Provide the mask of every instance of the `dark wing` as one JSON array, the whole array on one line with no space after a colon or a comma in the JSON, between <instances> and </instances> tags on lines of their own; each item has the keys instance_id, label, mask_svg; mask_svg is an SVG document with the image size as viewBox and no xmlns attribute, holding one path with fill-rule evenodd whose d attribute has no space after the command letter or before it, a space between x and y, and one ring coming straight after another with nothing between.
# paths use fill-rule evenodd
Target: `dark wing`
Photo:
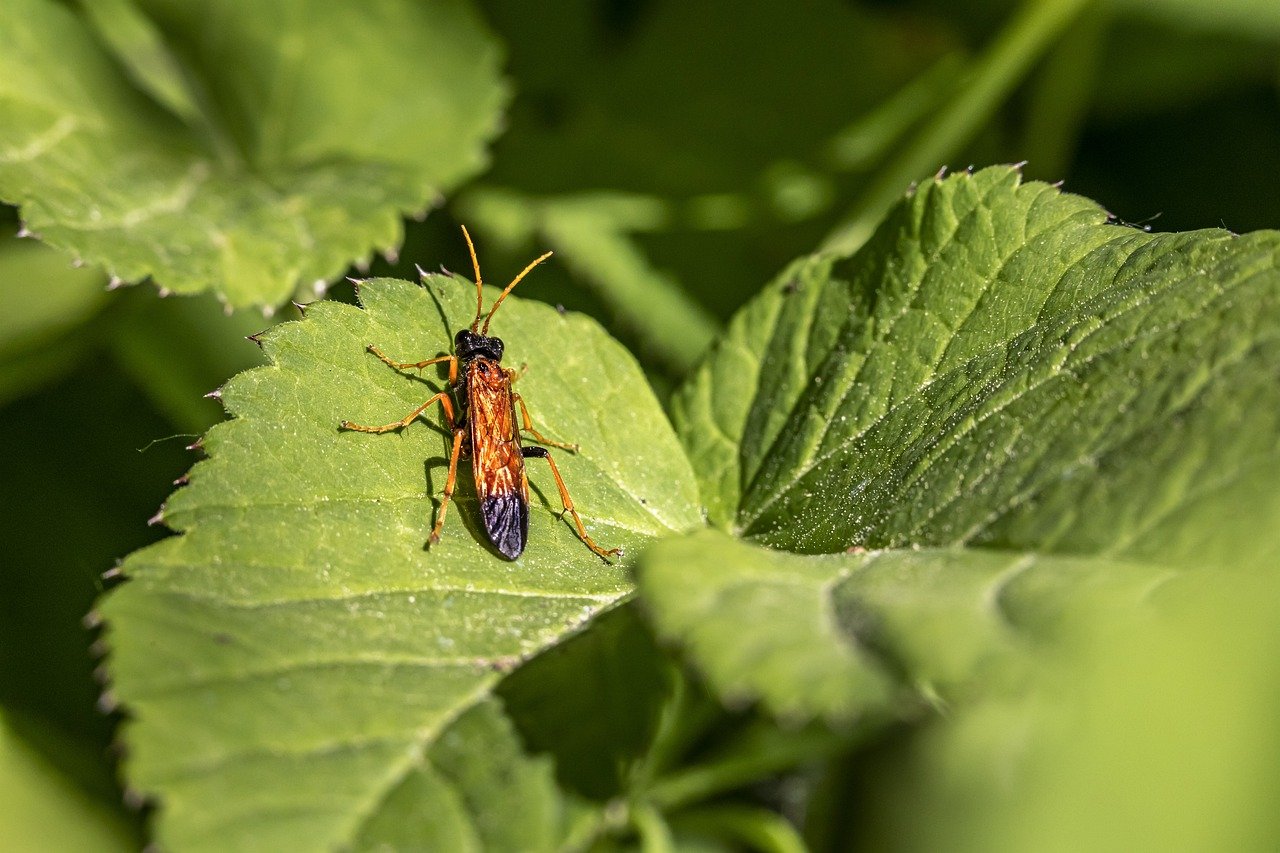
<instances>
[{"instance_id":1,"label":"dark wing","mask_svg":"<svg viewBox=\"0 0 1280 853\"><path fill-rule=\"evenodd\" d=\"M522 553L528 536L528 494L524 471L524 462L515 425L512 401L509 384L504 381L486 382L484 377L476 376L474 382L469 375L468 388L473 472L482 517L487 534L497 550L509 559L514 559Z\"/></svg>"},{"instance_id":2,"label":"dark wing","mask_svg":"<svg viewBox=\"0 0 1280 853\"><path fill-rule=\"evenodd\" d=\"M505 494L497 493L482 496L480 500L481 511L488 536L499 552L509 559L516 559L524 549L528 533L528 502L517 494Z\"/></svg>"}]
</instances>

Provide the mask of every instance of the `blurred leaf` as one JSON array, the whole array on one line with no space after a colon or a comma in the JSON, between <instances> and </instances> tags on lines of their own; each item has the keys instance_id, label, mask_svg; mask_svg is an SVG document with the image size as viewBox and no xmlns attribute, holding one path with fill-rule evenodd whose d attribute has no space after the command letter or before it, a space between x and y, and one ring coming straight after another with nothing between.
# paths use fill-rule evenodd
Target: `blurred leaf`
<instances>
[{"instance_id":1,"label":"blurred leaf","mask_svg":"<svg viewBox=\"0 0 1280 853\"><path fill-rule=\"evenodd\" d=\"M560 505L548 471L531 461L530 547L517 562L504 561L479 542L478 508L465 471L440 544L424 551L443 479L447 442L434 411L398 435L339 432L341 419L380 424L424 402L440 383L393 371L364 350L373 341L394 357L424 358L449 349L453 331L471 321L474 293L463 281L429 276L425 288L389 279L370 282L360 290L366 311L329 302L315 304L305 322L278 325L262 340L272 366L242 374L227 384L222 397L233 419L212 429L204 442L210 458L193 468L190 486L175 493L164 512L165 523L185 533L131 556L125 567L132 580L105 602L116 692L131 710L129 776L136 786L161 798L160 843L186 849L271 837L298 848L351 844L370 820L393 823L442 807L435 798L459 793L409 782L450 725L487 696L503 672L565 639L593 616L631 593L627 568L602 564L556 514ZM519 386L540 429L553 438L582 442L580 454L558 454L565 479L589 529L603 544L637 550L649 539L698 524L692 473L634 361L590 320L512 298L495 321L511 359L531 366Z\"/></svg>"},{"instance_id":2,"label":"blurred leaf","mask_svg":"<svg viewBox=\"0 0 1280 853\"><path fill-rule=\"evenodd\" d=\"M793 722L820 717L837 724L907 714L927 703L947 703L979 684L990 691L1013 676L1032 640L1054 631L1068 602L1088 596L1111 602L1134 602L1169 571L1160 567L1103 560L962 549L933 549L803 557L754 547L712 530L656 543L642 558L639 586L660 635L681 644L725 701L733 705L760 701L771 714Z\"/></svg>"},{"instance_id":3,"label":"blurred leaf","mask_svg":"<svg viewBox=\"0 0 1280 853\"><path fill-rule=\"evenodd\" d=\"M497 49L469 5L461 0L425 5L389 0L355 6L294 0L257 6L225 0L210 6L143 0L140 13L121 3L94 14L111 47L130 55L122 70L73 12L45 0L16 0L4 6L0 45L0 197L21 205L24 221L42 238L129 281L151 276L163 288L186 293L209 289L234 306L278 304L298 287L334 277L375 248L393 249L402 238L401 213L419 211L484 165L483 143L493 135L506 94L497 77ZM200 120L194 127L178 118L186 79L198 80ZM183 81L173 79L169 61L182 62Z\"/></svg>"},{"instance_id":4,"label":"blurred leaf","mask_svg":"<svg viewBox=\"0 0 1280 853\"><path fill-rule=\"evenodd\" d=\"M1190 574L1164 586L1142 619L1080 610L1073 619L1072 640L1038 666L1030 697L992 697L942 718L904 742L861 758L860 797L844 805L845 813L859 815L859 830L845 845L888 851L1087 850L1145 851L1272 850L1280 843L1280 825L1274 806L1280 787L1280 739L1274 717L1280 686L1275 650L1280 644L1277 577L1214 572Z\"/></svg>"},{"instance_id":5,"label":"blurred leaf","mask_svg":"<svg viewBox=\"0 0 1280 853\"><path fill-rule=\"evenodd\" d=\"M767 545L806 552L837 552L853 546L982 544L1186 562L1276 556L1280 497L1273 485L1280 468L1280 335L1280 233L1263 232L1238 238L1223 232L1156 235L1110 225L1096 204L1037 183L1021 183L1015 169L994 168L929 183L897 207L862 251L846 262L817 258L800 262L745 309L676 402L677 425L700 477L711 520Z\"/></svg>"},{"instance_id":6,"label":"blurred leaf","mask_svg":"<svg viewBox=\"0 0 1280 853\"><path fill-rule=\"evenodd\" d=\"M65 256L33 241L13 239L7 232L0 240L0 295L6 307L0 314L0 404L5 403L69 368L82 350L74 331L97 313L105 301L104 278L97 270L72 268Z\"/></svg>"},{"instance_id":7,"label":"blurred leaf","mask_svg":"<svg viewBox=\"0 0 1280 853\"><path fill-rule=\"evenodd\" d=\"M166 108L189 124L198 125L204 121L197 97L191 90L181 65L165 43L164 35L132 0L92 0L81 3L79 7L117 61L121 63L134 84Z\"/></svg>"},{"instance_id":8,"label":"blurred leaf","mask_svg":"<svg viewBox=\"0 0 1280 853\"><path fill-rule=\"evenodd\" d=\"M104 851L137 849L137 842L122 819L104 808L21 737L10 725L6 713L0 713L0 798L5 804L4 816L0 818L0 836L6 849L38 853L74 850Z\"/></svg>"}]
</instances>

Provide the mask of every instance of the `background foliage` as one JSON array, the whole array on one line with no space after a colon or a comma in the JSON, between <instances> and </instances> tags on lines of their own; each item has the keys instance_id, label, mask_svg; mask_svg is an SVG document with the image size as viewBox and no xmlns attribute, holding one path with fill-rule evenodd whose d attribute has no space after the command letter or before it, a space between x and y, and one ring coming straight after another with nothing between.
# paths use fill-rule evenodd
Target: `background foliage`
<instances>
[{"instance_id":1,"label":"background foliage","mask_svg":"<svg viewBox=\"0 0 1280 853\"><path fill-rule=\"evenodd\" d=\"M9 803L1 834L24 848L131 848L154 832L175 849L222 841L205 782L157 761L179 745L212 756L245 733L269 754L271 726L176 724L160 738L145 713L176 720L223 696L163 680L241 678L244 662L216 642L197 652L135 626L188 627L216 606L315 593L287 562L228 573L217 548L189 557L219 536L292 554L304 570L332 549L381 548L381 573L332 561L330 580L409 595L427 556L392 539L419 542L441 437L425 425L360 446L325 430L335 417L399 417L423 388L363 354L370 333L416 359L445 346L427 291L373 282L363 311L327 304L251 343L243 340L320 295L355 301L345 275L418 279L414 265L469 270L455 223L471 226L494 281L545 247L558 251L520 293L594 316L637 360L582 317L564 342L529 333L559 319L547 308L512 301L495 327L532 365L527 393L536 416L585 449L563 465L592 521L628 540L626 569L581 559L569 530L536 523L528 590L586 597L484 618L520 630L479 651L453 690L483 689L415 735L380 701L382 749L411 741L419 761L345 837L294 811L319 843L569 847L588 844L827 849L1265 848L1274 845L1276 651L1275 564L1275 236L1160 235L1112 225L1096 206L997 170L934 185L938 167L1027 160L1023 173L1099 201L1114 218L1164 231L1250 231L1280 224L1280 10L1265 0L1058 0L817 4L640 2L285 4L20 1L0 9L0 200L0 406L0 479L8 486L0 580L0 789ZM751 367L767 334L788 345L826 303L858 316L895 318L903 292L928 311L890 338L834 327L816 342L864 356L874 404L907 400L896 426L816 392L813 405L852 420L827 438L783 418L791 367L820 373L824 349L778 351L777 376ZM995 458L1079 463L1033 506L1017 503L1036 465L955 465L942 447L903 439L945 401L972 414L1002 394L976 375L928 384L992 342L1010 347L995 374L1027 412L982 433ZM924 320L983 277L981 252L1029 245L1008 281L1057 286L1072 267L1044 246L1060 244L1091 259L1034 345L997 309L944 337ZM184 448L225 416L209 392L271 356L277 367L233 380L221 401L240 418L211 432L204 492L179 490L161 520L193 532L132 558L140 579L106 605L125 628L103 637L94 603L120 557L165 535L152 518L194 460ZM365 453L380 453L412 504L308 531L287 504L338 483L360 494ZM331 648L275 648L280 656L385 654L416 625L413 608L390 600L334 618ZM992 212L992 229L934 253L913 212L963 207ZM1054 339L1069 342L1085 397L1022 396ZM242 472L273 453L254 485L229 477L217 495L220 437L256 422L276 433L221 444L243 450ZM445 550L465 582L497 583L466 528L464 502ZM845 449L844 483L792 479L823 439ZM578 376L648 413L613 436L595 425L624 404L574 392ZM878 476L861 509L831 526L823 496ZM133 753L119 782L118 696L141 709ZM1128 286L1146 325L1115 326L1126 305L1088 303L1090 292ZM366 683L336 681L358 697L405 697L365 658ZM643 537L698 526L693 476L713 530L643 548ZM258 710L301 687L265 681L239 698ZM249 774L241 818L266 802L263 777ZM934 546L939 551L843 554L846 545ZM326 542L331 530L382 531L387 542ZM740 495L722 461L761 466ZM322 785L291 805L342 811ZM914 181L925 185L873 238L875 227ZM295 831L263 809L250 833ZM587 342L592 357L556 364L557 348ZM929 438L970 433L964 418L937 423ZM148 825L146 797L160 790L171 806ZM953 491L982 497L940 510L929 501ZM315 617L281 608L282 634ZM622 605L634 565L643 606ZM802 259L821 246L858 260ZM1126 344L1087 337L1098 321ZM671 413L693 473L662 419ZM456 281L429 285L446 305ZM116 684L99 663L109 640ZM226 513L248 491L253 513ZM429 801L440 820L411 821Z\"/></svg>"}]
</instances>

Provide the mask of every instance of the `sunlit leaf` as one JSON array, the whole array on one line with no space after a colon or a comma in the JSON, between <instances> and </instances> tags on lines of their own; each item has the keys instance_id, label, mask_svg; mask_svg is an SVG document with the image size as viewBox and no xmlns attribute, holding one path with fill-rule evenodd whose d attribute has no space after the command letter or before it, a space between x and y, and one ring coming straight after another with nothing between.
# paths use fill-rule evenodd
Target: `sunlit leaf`
<instances>
[{"instance_id":1,"label":"sunlit leaf","mask_svg":"<svg viewBox=\"0 0 1280 853\"><path fill-rule=\"evenodd\" d=\"M703 496L714 522L776 547L807 552L838 552L850 547L977 544L1187 560L1235 558L1240 548L1275 554L1277 537L1251 533L1277 529L1280 494L1273 486L1280 447L1280 233L1262 232L1238 237L1221 231L1158 235L1112 225L1096 204L1040 183L1022 183L1012 168L996 168L928 183L893 212L862 251L846 261L818 258L798 263L740 313L723 341L677 399L677 422L703 484Z\"/></svg>"},{"instance_id":2,"label":"sunlit leaf","mask_svg":"<svg viewBox=\"0 0 1280 853\"><path fill-rule=\"evenodd\" d=\"M150 276L160 286L180 293L211 289L233 306L278 304L300 286L333 278L375 249L394 249L402 238L401 214L421 211L485 162L484 142L494 135L506 94L497 76L497 47L465 0L423 5L393 0L354 5L296 1L255 5L231 0L201 6L152 0L95 10L96 31L70 9L44 0L16 0L0 10L0 198L19 205L26 225L45 240L130 282ZM94 38L101 31L111 50Z\"/></svg>"},{"instance_id":3,"label":"sunlit leaf","mask_svg":"<svg viewBox=\"0 0 1280 853\"><path fill-rule=\"evenodd\" d=\"M234 419L211 430L204 443L210 458L193 468L190 486L175 493L164 511L165 522L183 533L136 554L124 564L131 581L106 601L115 694L131 708L129 778L160 801L159 837L168 847L198 848L233 839L290 839L290 846L319 847L357 843L374 823L384 828L436 806L435 796L469 796L461 789L423 781L445 772L435 758L469 711L484 700L503 673L559 642L631 592L626 564L606 565L586 548L560 510L551 474L537 459L528 462L532 496L529 547L516 562L503 561L483 540L470 476L464 471L439 544L425 549L444 475L448 441L437 409L399 433L375 435L337 430L341 420L384 424L412 410L444 383L443 372L422 378L394 371L364 350L371 342L397 357L421 359L450 349L452 334L474 314L474 291L463 281L432 276L423 287L391 280L370 281L360 291L365 310L333 303L317 303L304 321L276 326L262 340L272 365L239 375L224 388L223 400ZM556 452L561 470L590 532L604 544L637 552L650 539L698 525L692 473L633 359L590 320L513 298L504 303L492 329L506 340L508 362L530 366L518 384L537 426L550 437L581 443L581 453Z\"/></svg>"}]
</instances>

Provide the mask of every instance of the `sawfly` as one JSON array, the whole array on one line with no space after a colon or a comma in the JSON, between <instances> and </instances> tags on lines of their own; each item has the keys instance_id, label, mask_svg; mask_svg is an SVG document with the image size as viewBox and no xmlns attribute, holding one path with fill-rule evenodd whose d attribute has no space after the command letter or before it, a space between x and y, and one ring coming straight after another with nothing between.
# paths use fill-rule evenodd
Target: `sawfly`
<instances>
[{"instance_id":1,"label":"sawfly","mask_svg":"<svg viewBox=\"0 0 1280 853\"><path fill-rule=\"evenodd\" d=\"M457 478L459 456L470 456L481 516L487 537L499 553L513 561L523 552L528 540L529 496L525 459L545 458L555 480L565 513L571 516L582 541L603 560L623 553L620 548L604 549L588 534L547 445L576 453L579 446L550 440L534 428L526 405L513 386L520 373L501 364L505 342L489 333L490 322L505 298L530 271L553 254L549 251L527 265L499 295L486 316L483 307L483 283L474 245L464 225L463 230L475 274L478 310L470 327L459 330L454 339L454 352L413 363L394 361L371 343L366 350L398 371L420 370L434 364L448 364L448 389L436 394L399 421L381 426L364 426L343 420L341 430L377 433L403 429L438 402L452 436L449 468L441 502L430 537L430 543L438 543ZM521 446L522 432L544 446ZM517 406L520 414L520 426L516 421Z\"/></svg>"}]
</instances>

